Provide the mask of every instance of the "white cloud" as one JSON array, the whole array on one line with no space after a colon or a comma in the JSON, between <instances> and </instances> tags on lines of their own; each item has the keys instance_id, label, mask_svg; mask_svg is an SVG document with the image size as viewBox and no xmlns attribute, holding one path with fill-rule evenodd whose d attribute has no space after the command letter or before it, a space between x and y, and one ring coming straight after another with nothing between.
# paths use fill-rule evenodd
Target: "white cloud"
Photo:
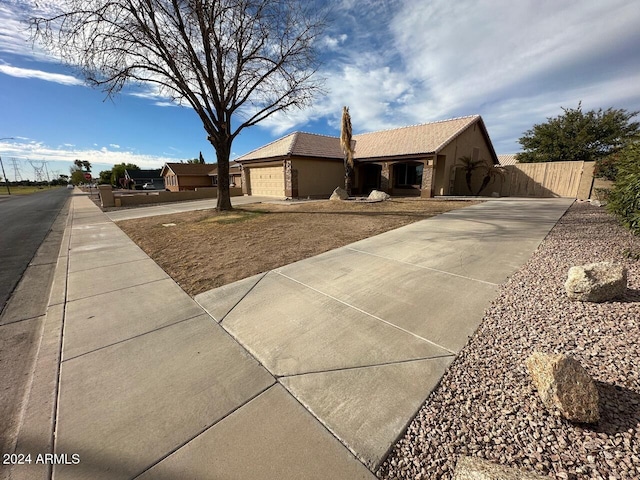
<instances>
[{"instance_id":1,"label":"white cloud","mask_svg":"<svg viewBox=\"0 0 640 480\"><path fill-rule=\"evenodd\" d=\"M421 82L426 88L416 111L430 118L437 118L473 105L480 105L488 99L509 95L511 89L521 94L529 87L533 96L540 92L559 90L572 90L590 84L590 76L606 66L597 64L598 58L628 42L630 33L637 31L635 26L640 20L640 9L628 2L619 0L615 2L586 1L576 4L568 2L512 2L502 1L480 2L406 2L392 21L393 42L402 56L407 78L414 82Z\"/></svg>"},{"instance_id":2,"label":"white cloud","mask_svg":"<svg viewBox=\"0 0 640 480\"><path fill-rule=\"evenodd\" d=\"M67 162L71 164L76 159L89 160L92 164L111 165L121 163L133 163L143 168L158 168L167 162L175 162L176 158L158 156L142 154L133 151L111 150L105 147L99 149L63 147L55 148L49 146L42 142L32 140L27 142L5 141L0 141L0 149L3 159L10 159L15 158L24 162L28 159L51 162Z\"/></svg>"},{"instance_id":3,"label":"white cloud","mask_svg":"<svg viewBox=\"0 0 640 480\"><path fill-rule=\"evenodd\" d=\"M109 146L116 149L120 149L120 145L116 144L109 144Z\"/></svg>"},{"instance_id":4,"label":"white cloud","mask_svg":"<svg viewBox=\"0 0 640 480\"><path fill-rule=\"evenodd\" d=\"M55 2L24 0L2 0L2 4L0 4L0 25L2 25L0 32L0 52L8 53L32 58L41 61L54 61L54 59L41 48L37 45L33 44L30 37L29 18L34 15L47 16L53 14L56 10L57 6Z\"/></svg>"},{"instance_id":5,"label":"white cloud","mask_svg":"<svg viewBox=\"0 0 640 480\"><path fill-rule=\"evenodd\" d=\"M0 73L20 78L33 78L65 85L85 85L82 81L74 77L69 75L47 72L40 70L22 68L4 64L6 65L0 65Z\"/></svg>"},{"instance_id":6,"label":"white cloud","mask_svg":"<svg viewBox=\"0 0 640 480\"><path fill-rule=\"evenodd\" d=\"M322 45L331 50L336 50L347 40L348 36L347 34L340 34L335 36L327 36L322 39Z\"/></svg>"},{"instance_id":7,"label":"white cloud","mask_svg":"<svg viewBox=\"0 0 640 480\"><path fill-rule=\"evenodd\" d=\"M484 116L497 151L518 151L517 139L534 124L561 113L560 106L576 106L581 99L586 109L612 107L640 110L640 59L638 55L640 11L632 2L620 0L604 3L597 1L570 2L450 1L446 0L361 3L343 0L335 19L342 19L325 40L328 47L337 46L340 32L350 32L338 49L329 56L320 74L325 77L328 93L307 110L281 113L261 124L277 136L316 120L326 121L337 133L342 105L349 105L355 132L361 132L479 113Z\"/></svg>"}]
</instances>

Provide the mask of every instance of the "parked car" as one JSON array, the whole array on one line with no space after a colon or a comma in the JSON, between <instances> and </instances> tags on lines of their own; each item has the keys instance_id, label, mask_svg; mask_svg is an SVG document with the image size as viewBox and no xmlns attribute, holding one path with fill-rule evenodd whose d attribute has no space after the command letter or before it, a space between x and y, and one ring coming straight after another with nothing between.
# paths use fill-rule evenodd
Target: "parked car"
<instances>
[{"instance_id":1,"label":"parked car","mask_svg":"<svg viewBox=\"0 0 640 480\"><path fill-rule=\"evenodd\" d=\"M67 184L67 189L72 190L74 189L74 185L72 184Z\"/></svg>"},{"instance_id":2,"label":"parked car","mask_svg":"<svg viewBox=\"0 0 640 480\"><path fill-rule=\"evenodd\" d=\"M147 182L149 183L145 183L142 187L143 190L154 190L156 189L153 183L151 182Z\"/></svg>"}]
</instances>

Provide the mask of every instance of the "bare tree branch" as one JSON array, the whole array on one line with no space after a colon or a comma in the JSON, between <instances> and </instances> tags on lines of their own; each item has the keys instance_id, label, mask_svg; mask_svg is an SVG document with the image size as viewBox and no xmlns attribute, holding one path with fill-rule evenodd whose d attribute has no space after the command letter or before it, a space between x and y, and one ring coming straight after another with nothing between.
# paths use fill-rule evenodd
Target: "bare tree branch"
<instances>
[{"instance_id":1,"label":"bare tree branch","mask_svg":"<svg viewBox=\"0 0 640 480\"><path fill-rule=\"evenodd\" d=\"M218 209L230 209L228 167L232 142L242 130L255 125L278 112L307 106L321 89L321 81L316 79L318 38L324 30L324 19L304 1L292 0L60 0L60 13L46 18L40 17L31 19L33 39L62 60L80 71L89 84L102 89L110 98L131 84L155 86L158 93L180 104L190 104L200 119L218 158Z\"/></svg>"}]
</instances>

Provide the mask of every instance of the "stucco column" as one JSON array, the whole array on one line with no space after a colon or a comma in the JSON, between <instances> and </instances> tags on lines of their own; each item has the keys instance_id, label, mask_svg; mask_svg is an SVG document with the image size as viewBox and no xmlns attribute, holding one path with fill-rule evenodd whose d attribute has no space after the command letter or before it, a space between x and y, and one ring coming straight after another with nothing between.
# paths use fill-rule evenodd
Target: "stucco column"
<instances>
[{"instance_id":1,"label":"stucco column","mask_svg":"<svg viewBox=\"0 0 640 480\"><path fill-rule=\"evenodd\" d=\"M380 189L385 192L390 193L391 183L391 165L387 162L383 162L382 165L380 183Z\"/></svg>"},{"instance_id":2,"label":"stucco column","mask_svg":"<svg viewBox=\"0 0 640 480\"><path fill-rule=\"evenodd\" d=\"M423 170L422 177L421 198L432 198L433 196L434 164L434 160L427 160L423 162L424 165Z\"/></svg>"}]
</instances>

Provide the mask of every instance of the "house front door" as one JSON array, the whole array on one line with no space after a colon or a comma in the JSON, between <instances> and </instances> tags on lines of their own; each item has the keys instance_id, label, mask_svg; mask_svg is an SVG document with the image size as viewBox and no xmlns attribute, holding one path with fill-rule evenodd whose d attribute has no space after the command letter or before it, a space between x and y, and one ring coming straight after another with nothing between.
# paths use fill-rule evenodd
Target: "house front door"
<instances>
[{"instance_id":1,"label":"house front door","mask_svg":"<svg viewBox=\"0 0 640 480\"><path fill-rule=\"evenodd\" d=\"M379 190L381 182L381 172L382 168L381 165L371 164L364 164L361 169L362 177L362 194L368 195L372 190Z\"/></svg>"}]
</instances>

